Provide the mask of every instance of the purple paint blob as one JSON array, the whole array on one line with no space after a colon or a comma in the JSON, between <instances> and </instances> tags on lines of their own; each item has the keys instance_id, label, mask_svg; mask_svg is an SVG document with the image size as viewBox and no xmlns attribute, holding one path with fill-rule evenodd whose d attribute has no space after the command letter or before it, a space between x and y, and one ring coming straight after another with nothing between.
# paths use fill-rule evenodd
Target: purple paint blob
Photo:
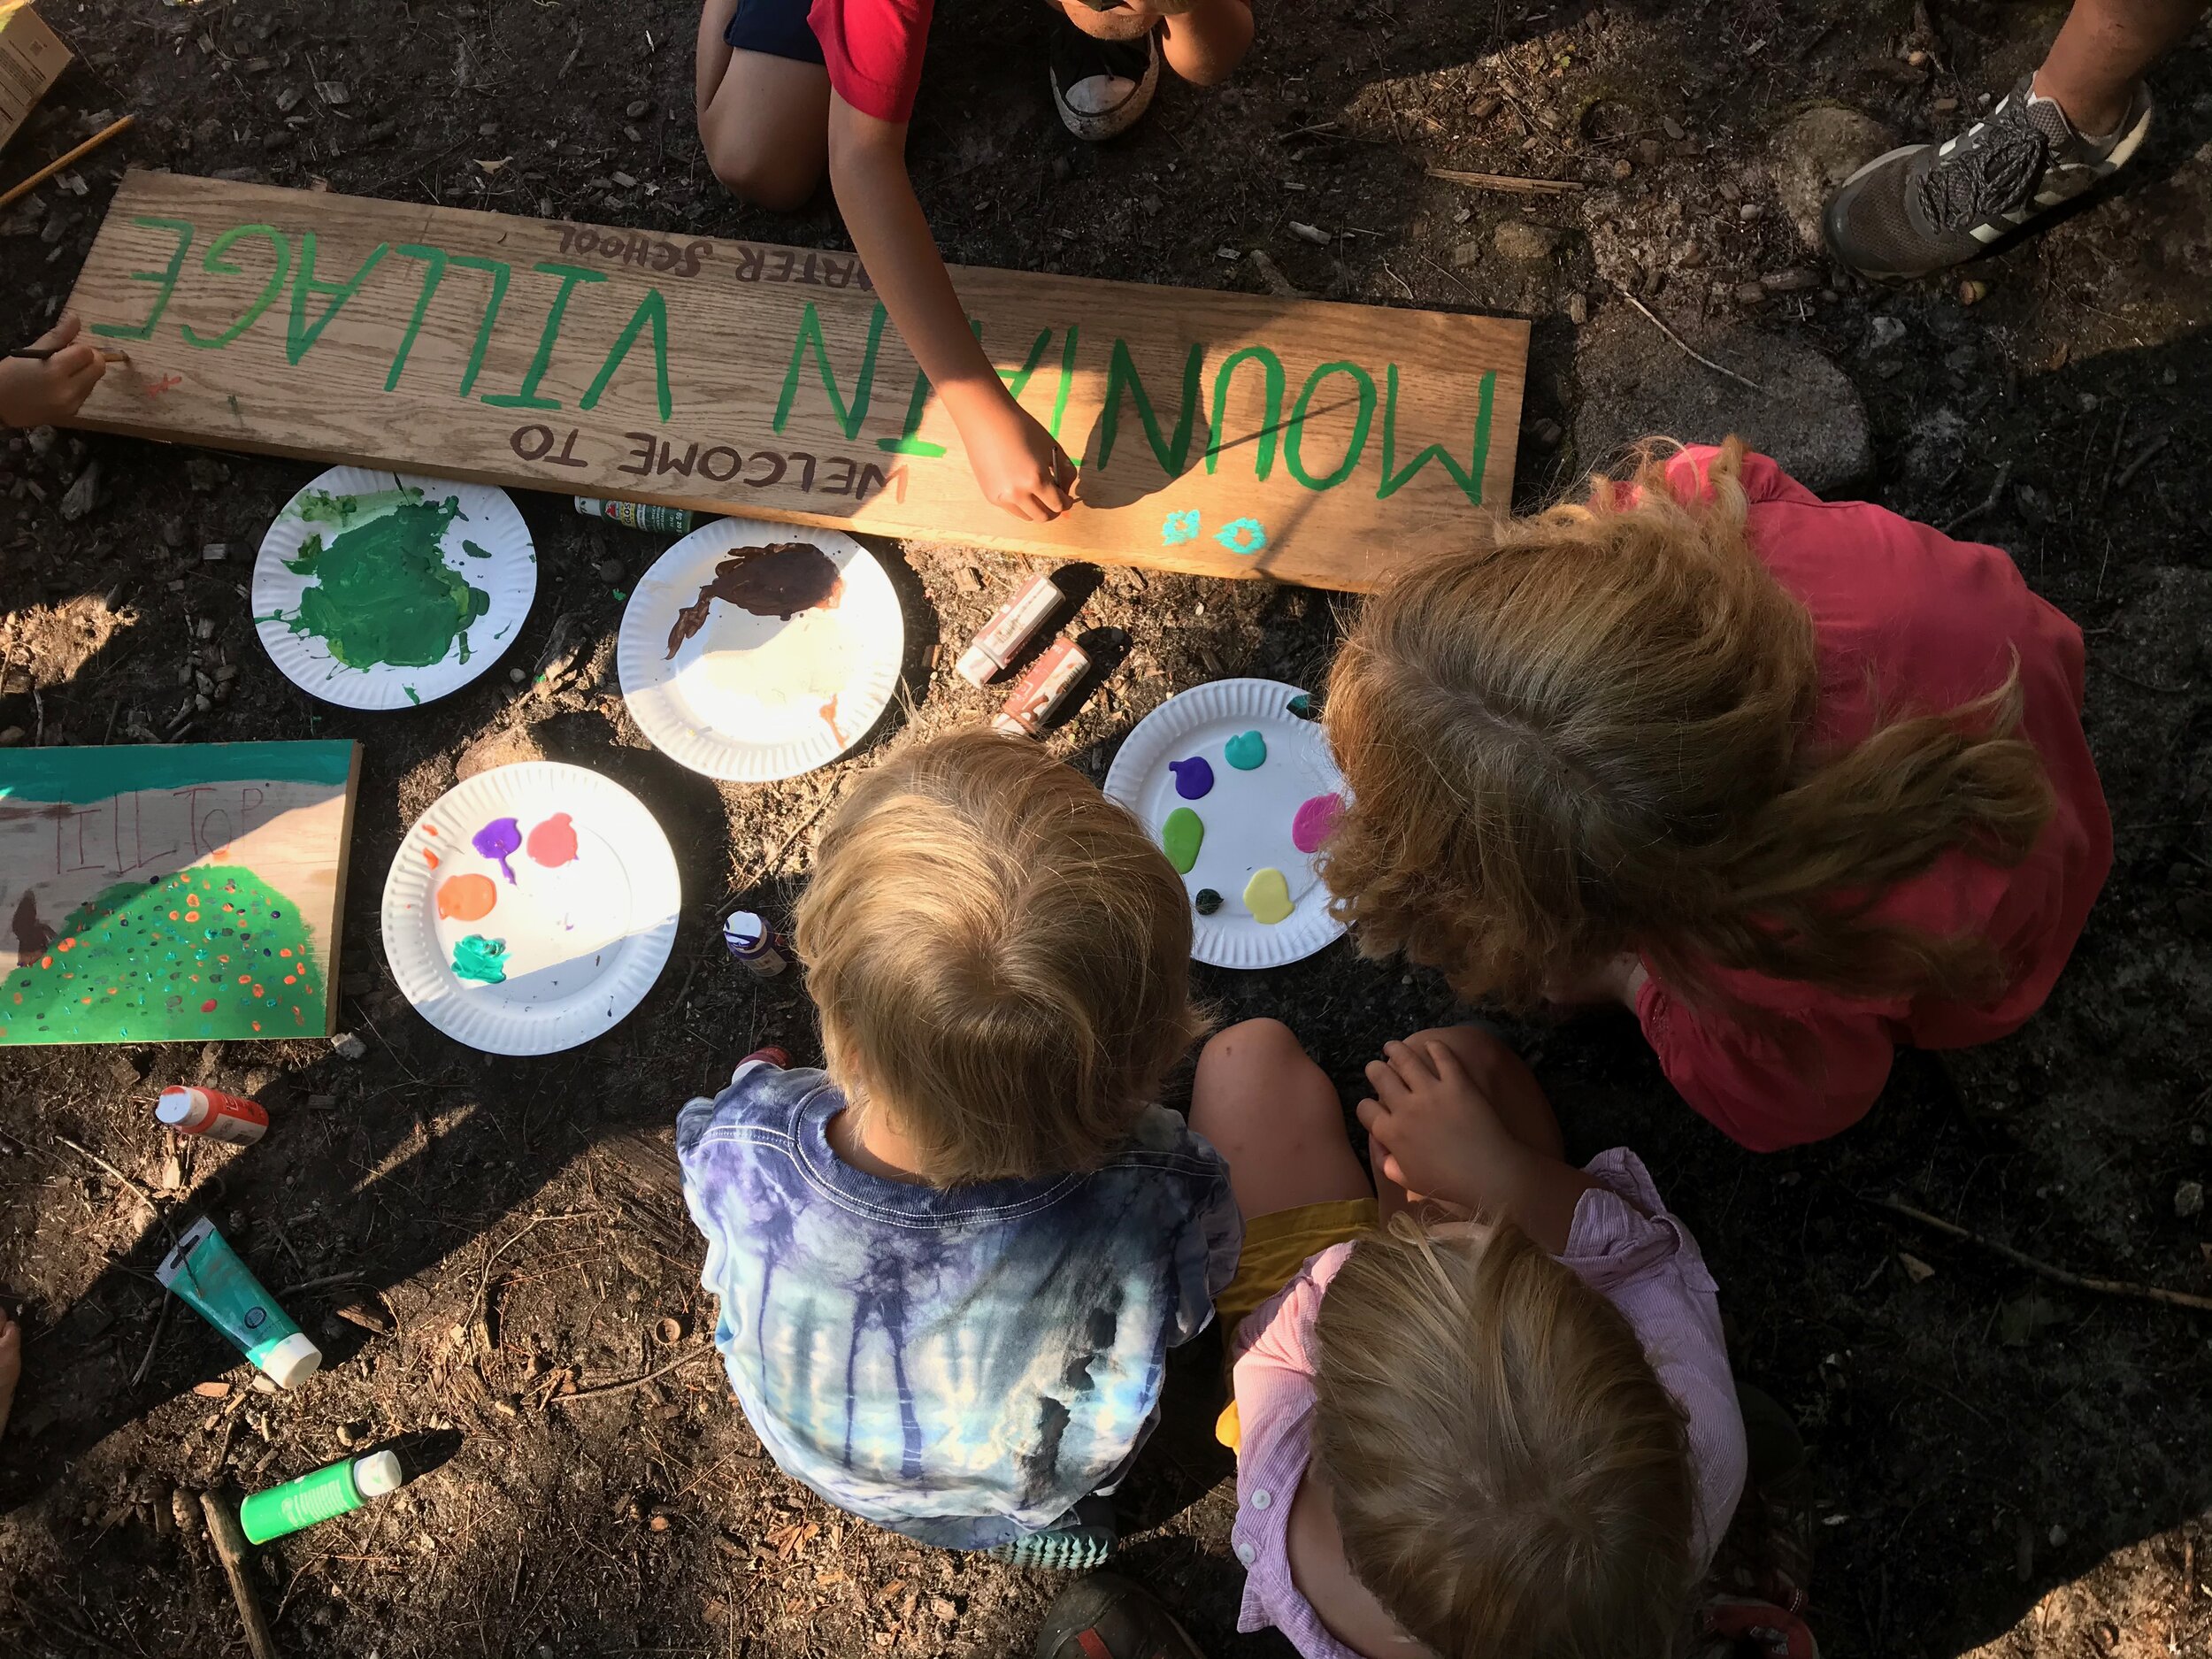
<instances>
[{"instance_id":1,"label":"purple paint blob","mask_svg":"<svg viewBox=\"0 0 2212 1659\"><path fill-rule=\"evenodd\" d=\"M517 879L508 860L524 843L517 818L510 817L492 820L474 833L471 841L477 852L484 857L497 861L506 879L511 886Z\"/></svg>"},{"instance_id":2,"label":"purple paint blob","mask_svg":"<svg viewBox=\"0 0 2212 1659\"><path fill-rule=\"evenodd\" d=\"M1332 793L1310 798L1299 806L1294 817L1292 837L1294 844L1300 851L1310 854L1319 849L1332 833L1343 810L1343 802L1339 795Z\"/></svg>"},{"instance_id":3,"label":"purple paint blob","mask_svg":"<svg viewBox=\"0 0 2212 1659\"><path fill-rule=\"evenodd\" d=\"M1168 767L1174 775L1177 793L1184 799L1194 800L1204 797L1214 787L1214 773L1209 762L1202 757L1194 757L1187 759L1171 761Z\"/></svg>"}]
</instances>

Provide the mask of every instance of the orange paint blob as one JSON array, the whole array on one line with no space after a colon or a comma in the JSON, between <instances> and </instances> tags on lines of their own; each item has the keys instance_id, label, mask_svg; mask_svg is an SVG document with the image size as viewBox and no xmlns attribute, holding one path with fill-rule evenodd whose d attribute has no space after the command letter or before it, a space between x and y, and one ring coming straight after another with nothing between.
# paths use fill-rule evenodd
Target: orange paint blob
<instances>
[{"instance_id":1,"label":"orange paint blob","mask_svg":"<svg viewBox=\"0 0 2212 1659\"><path fill-rule=\"evenodd\" d=\"M439 833L434 826L426 823L422 826L426 834L433 836L437 836Z\"/></svg>"},{"instance_id":2,"label":"orange paint blob","mask_svg":"<svg viewBox=\"0 0 2212 1659\"><path fill-rule=\"evenodd\" d=\"M448 879L440 887L437 898L440 917L467 921L478 920L489 914L497 901L497 889L490 878L471 872Z\"/></svg>"},{"instance_id":3,"label":"orange paint blob","mask_svg":"<svg viewBox=\"0 0 2212 1659\"><path fill-rule=\"evenodd\" d=\"M293 956L293 951L291 948L280 948L278 953L279 956L288 958Z\"/></svg>"},{"instance_id":4,"label":"orange paint blob","mask_svg":"<svg viewBox=\"0 0 2212 1659\"><path fill-rule=\"evenodd\" d=\"M428 867L434 869L439 867L441 862L437 855L429 849L423 849L423 856Z\"/></svg>"},{"instance_id":5,"label":"orange paint blob","mask_svg":"<svg viewBox=\"0 0 2212 1659\"><path fill-rule=\"evenodd\" d=\"M76 941L73 936L60 940L56 949L63 952L66 952L73 949Z\"/></svg>"},{"instance_id":6,"label":"orange paint blob","mask_svg":"<svg viewBox=\"0 0 2212 1659\"><path fill-rule=\"evenodd\" d=\"M40 966L43 969L50 969L53 965L53 957L50 955L41 957Z\"/></svg>"}]
</instances>

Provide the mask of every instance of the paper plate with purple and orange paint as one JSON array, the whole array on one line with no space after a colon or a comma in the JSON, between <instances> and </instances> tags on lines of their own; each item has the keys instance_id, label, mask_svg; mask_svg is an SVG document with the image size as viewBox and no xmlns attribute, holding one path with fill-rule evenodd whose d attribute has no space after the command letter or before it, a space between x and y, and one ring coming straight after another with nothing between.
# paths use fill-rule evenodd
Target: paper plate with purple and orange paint
<instances>
[{"instance_id":1,"label":"paper plate with purple and orange paint","mask_svg":"<svg viewBox=\"0 0 2212 1659\"><path fill-rule=\"evenodd\" d=\"M1171 698L1145 717L1125 741L1109 769L1103 792L1134 814L1155 836L1181 875L1194 909L1193 958L1213 965L1248 969L1284 965L1322 949L1345 931L1332 913L1316 860L1342 805L1346 789L1308 694L1294 685L1258 678L1210 681Z\"/></svg>"},{"instance_id":2,"label":"paper plate with purple and orange paint","mask_svg":"<svg viewBox=\"0 0 2212 1659\"><path fill-rule=\"evenodd\" d=\"M386 954L400 989L425 1018L453 1039L487 1053L542 1055L576 1046L613 1027L636 1006L658 977L670 954L680 906L680 883L670 844L652 815L626 789L588 769L553 762L530 762L491 769L465 780L440 798L407 833L388 876L381 910Z\"/></svg>"}]
</instances>

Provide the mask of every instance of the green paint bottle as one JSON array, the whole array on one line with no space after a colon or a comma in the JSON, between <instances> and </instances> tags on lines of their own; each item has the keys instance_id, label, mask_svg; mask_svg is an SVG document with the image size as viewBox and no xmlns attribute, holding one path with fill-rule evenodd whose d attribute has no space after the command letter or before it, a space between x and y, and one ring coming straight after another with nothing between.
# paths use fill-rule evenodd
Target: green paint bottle
<instances>
[{"instance_id":1,"label":"green paint bottle","mask_svg":"<svg viewBox=\"0 0 2212 1659\"><path fill-rule=\"evenodd\" d=\"M393 1452L383 1451L332 1464L297 1479L246 1497L238 1515L242 1532L250 1543L261 1544L361 1507L368 1499L394 1492L403 1481L400 1464Z\"/></svg>"},{"instance_id":2,"label":"green paint bottle","mask_svg":"<svg viewBox=\"0 0 2212 1659\"><path fill-rule=\"evenodd\" d=\"M576 511L585 516L601 517L637 529L663 533L687 534L706 517L689 511L661 505L578 496L573 498Z\"/></svg>"}]
</instances>

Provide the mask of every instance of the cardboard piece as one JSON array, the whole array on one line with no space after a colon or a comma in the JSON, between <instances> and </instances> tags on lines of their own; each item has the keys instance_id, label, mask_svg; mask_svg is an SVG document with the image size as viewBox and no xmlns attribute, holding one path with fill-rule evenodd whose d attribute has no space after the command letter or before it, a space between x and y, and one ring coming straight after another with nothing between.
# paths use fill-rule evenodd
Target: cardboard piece
<instances>
[{"instance_id":1,"label":"cardboard piece","mask_svg":"<svg viewBox=\"0 0 2212 1659\"><path fill-rule=\"evenodd\" d=\"M76 424L101 430L890 534L954 540L1022 551L1362 590L1401 560L1442 543L1476 539L1509 500L1528 334L1525 322L954 267L953 280L1008 388L1081 465L1084 506L1048 526L1017 520L980 498L952 426L852 255L637 232L134 172L125 180L69 303L133 361L106 377Z\"/></svg>"},{"instance_id":2,"label":"cardboard piece","mask_svg":"<svg viewBox=\"0 0 2212 1659\"><path fill-rule=\"evenodd\" d=\"M334 1028L341 918L359 749L349 741L157 747L52 748L0 751L0 1045L327 1037Z\"/></svg>"},{"instance_id":3,"label":"cardboard piece","mask_svg":"<svg viewBox=\"0 0 2212 1659\"><path fill-rule=\"evenodd\" d=\"M0 0L0 148L5 145L73 59L70 50L25 0Z\"/></svg>"}]
</instances>

